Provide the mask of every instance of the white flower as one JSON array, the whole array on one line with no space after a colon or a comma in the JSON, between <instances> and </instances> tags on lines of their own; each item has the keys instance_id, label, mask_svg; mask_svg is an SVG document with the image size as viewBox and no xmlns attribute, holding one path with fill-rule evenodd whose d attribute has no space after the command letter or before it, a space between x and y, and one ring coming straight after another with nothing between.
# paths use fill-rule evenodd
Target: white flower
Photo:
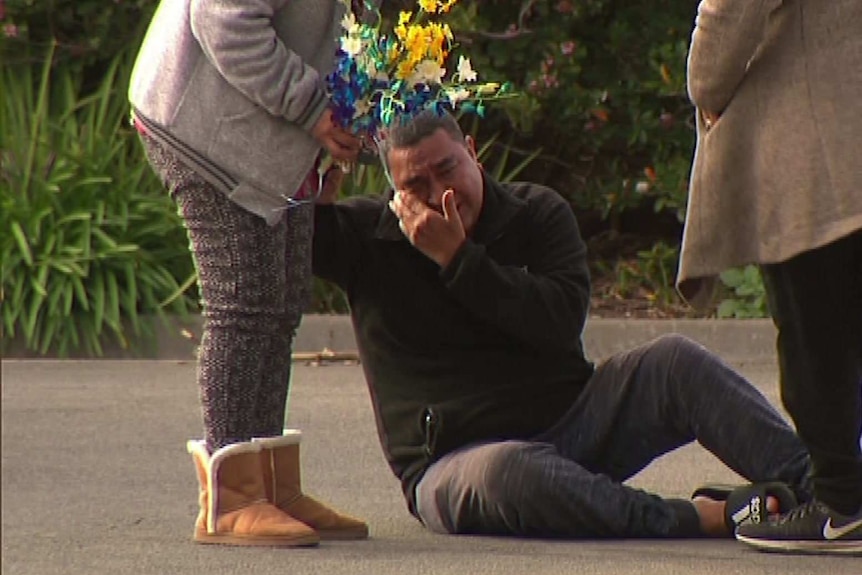
<instances>
[{"instance_id":1,"label":"white flower","mask_svg":"<svg viewBox=\"0 0 862 575\"><path fill-rule=\"evenodd\" d=\"M359 31L359 26L353 13L349 12L342 17L341 25L344 30L346 30L349 35L356 35Z\"/></svg>"},{"instance_id":2,"label":"white flower","mask_svg":"<svg viewBox=\"0 0 862 575\"><path fill-rule=\"evenodd\" d=\"M477 80L477 73L473 70L469 59L459 55L458 69L456 74L460 81L465 82L472 82Z\"/></svg>"},{"instance_id":3,"label":"white flower","mask_svg":"<svg viewBox=\"0 0 862 575\"><path fill-rule=\"evenodd\" d=\"M371 106L367 98L359 99L355 104L355 108L353 118L355 119L363 116L371 110Z\"/></svg>"},{"instance_id":4,"label":"white flower","mask_svg":"<svg viewBox=\"0 0 862 575\"><path fill-rule=\"evenodd\" d=\"M422 83L430 85L437 85L441 84L446 72L445 68L440 67L435 60L422 60L416 67L413 73L409 78L409 82L413 85Z\"/></svg>"},{"instance_id":5,"label":"white flower","mask_svg":"<svg viewBox=\"0 0 862 575\"><path fill-rule=\"evenodd\" d=\"M350 56L353 57L360 53L362 50L362 42L360 38L356 37L341 37L341 49Z\"/></svg>"},{"instance_id":6,"label":"white flower","mask_svg":"<svg viewBox=\"0 0 862 575\"><path fill-rule=\"evenodd\" d=\"M362 49L360 53L356 54L355 59L357 66L357 68L370 77L373 77L377 75L376 61L368 50Z\"/></svg>"},{"instance_id":7,"label":"white flower","mask_svg":"<svg viewBox=\"0 0 862 575\"><path fill-rule=\"evenodd\" d=\"M445 90L445 93L449 101L453 107L457 106L458 102L467 99L471 95L470 91L464 88L450 88Z\"/></svg>"}]
</instances>

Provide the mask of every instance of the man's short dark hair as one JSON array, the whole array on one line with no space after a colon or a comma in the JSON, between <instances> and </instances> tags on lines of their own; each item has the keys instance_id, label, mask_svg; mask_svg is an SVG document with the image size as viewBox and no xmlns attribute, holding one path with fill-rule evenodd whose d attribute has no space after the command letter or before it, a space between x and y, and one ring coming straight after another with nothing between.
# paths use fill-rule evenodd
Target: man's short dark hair
<instances>
[{"instance_id":1,"label":"man's short dark hair","mask_svg":"<svg viewBox=\"0 0 862 575\"><path fill-rule=\"evenodd\" d=\"M388 154L392 149L410 147L416 144L424 138L429 136L439 129L443 129L454 141L461 142L465 141L465 136L455 118L447 112L440 113L431 109L426 109L410 119L395 123L386 129L385 136L379 144L379 150L382 161L388 164Z\"/></svg>"}]
</instances>

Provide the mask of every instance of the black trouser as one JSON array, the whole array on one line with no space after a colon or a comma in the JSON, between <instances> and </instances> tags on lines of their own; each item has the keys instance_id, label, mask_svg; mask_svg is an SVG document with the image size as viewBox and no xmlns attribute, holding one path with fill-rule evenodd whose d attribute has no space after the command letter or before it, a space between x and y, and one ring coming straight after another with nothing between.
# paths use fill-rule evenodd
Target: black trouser
<instances>
[{"instance_id":1,"label":"black trouser","mask_svg":"<svg viewBox=\"0 0 862 575\"><path fill-rule=\"evenodd\" d=\"M683 537L700 535L697 516L691 503L669 500L623 484L660 456L695 440L749 481L785 481L801 496L808 496L809 457L790 425L747 380L702 346L679 335L667 335L632 350L614 355L602 363L572 407L554 427L532 441L494 441L469 445L443 456L428 469L416 488L418 514L427 528L439 533L506 534L549 537Z\"/></svg>"},{"instance_id":2,"label":"black trouser","mask_svg":"<svg viewBox=\"0 0 862 575\"><path fill-rule=\"evenodd\" d=\"M860 451L860 434L862 430L862 230L823 247L806 252L784 262L761 266L771 311L778 333L778 353L780 368L782 401L796 424L798 433L809 449L813 463L815 496L837 511L847 514L857 512L862 504L862 455Z\"/></svg>"}]
</instances>

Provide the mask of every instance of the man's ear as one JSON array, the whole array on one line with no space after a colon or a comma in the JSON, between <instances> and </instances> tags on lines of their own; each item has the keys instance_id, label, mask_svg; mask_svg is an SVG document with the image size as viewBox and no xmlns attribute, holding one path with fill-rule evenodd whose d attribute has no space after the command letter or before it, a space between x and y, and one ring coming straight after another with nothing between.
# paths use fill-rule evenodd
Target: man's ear
<instances>
[{"instance_id":1,"label":"man's ear","mask_svg":"<svg viewBox=\"0 0 862 575\"><path fill-rule=\"evenodd\" d=\"M481 168L481 163L479 161L475 146L475 140L470 136L468 134L465 138L465 144L468 150L468 152L471 158L476 161L477 165Z\"/></svg>"}]
</instances>

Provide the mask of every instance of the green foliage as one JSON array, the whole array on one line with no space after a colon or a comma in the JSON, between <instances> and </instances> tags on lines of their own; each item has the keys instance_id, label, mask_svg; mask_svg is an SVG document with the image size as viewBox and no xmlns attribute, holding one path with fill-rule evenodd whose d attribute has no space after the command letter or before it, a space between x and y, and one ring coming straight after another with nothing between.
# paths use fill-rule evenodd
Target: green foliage
<instances>
[{"instance_id":1,"label":"green foliage","mask_svg":"<svg viewBox=\"0 0 862 575\"><path fill-rule=\"evenodd\" d=\"M764 285L758 267L753 265L749 265L743 268L737 268L725 271L720 276L720 280L730 291L732 296L723 300L718 307L717 312L718 318L761 318L769 316Z\"/></svg>"},{"instance_id":2,"label":"green foliage","mask_svg":"<svg viewBox=\"0 0 862 575\"><path fill-rule=\"evenodd\" d=\"M679 254L678 248L659 241L648 250L637 251L637 259L633 262L621 262L617 264L618 292L624 296L630 296L639 290L645 292L647 299L661 306L666 306L680 302L674 287L674 280L678 264Z\"/></svg>"},{"instance_id":3,"label":"green foliage","mask_svg":"<svg viewBox=\"0 0 862 575\"><path fill-rule=\"evenodd\" d=\"M162 312L164 308L182 314L192 305L185 291L193 274L186 238L174 206L146 162L134 131L127 126L128 109L124 96L131 64L127 53L115 56L95 91L82 94L80 79L66 67L53 68L53 48L40 66L24 62L0 70L0 164L0 255L2 259L2 325L9 338L21 333L29 349L43 354L53 350L62 355L80 348L98 356L108 333L124 348L136 337L147 335L140 315Z\"/></svg>"},{"instance_id":4,"label":"green foliage","mask_svg":"<svg viewBox=\"0 0 862 575\"><path fill-rule=\"evenodd\" d=\"M460 1L447 16L459 44L453 57L468 53L483 80L512 80L524 97L491 105L478 141L505 130L508 148L525 158L538 149L542 150L523 177L551 185L568 198L578 211L599 211L611 227L619 226L621 212L645 205L683 217L693 140L692 109L685 92L685 58L697 2L676 2L669 0L490 0L482 2ZM88 84L99 75L115 52L137 44L158 0L126 0L110 2L95 0L8 0L3 24L15 33L0 34L0 54L6 62L27 56L28 48L58 41L58 60L84 68ZM384 16L392 21L402 9L415 10L416 0L387 0L382 6Z\"/></svg>"},{"instance_id":5,"label":"green foliage","mask_svg":"<svg viewBox=\"0 0 862 575\"><path fill-rule=\"evenodd\" d=\"M7 330L25 333L35 350L52 341L71 350L105 330L116 334L117 318L151 312L175 295L174 306L190 306L185 289L195 282L185 236L173 207L144 161L133 133L124 126L127 59L116 55L136 49L158 0L8 0L0 3L0 138L0 247L3 258L3 321ZM484 168L502 180L517 178L549 184L570 201L579 217L596 215L608 229L621 233L632 213L672 214L682 221L694 137L691 106L685 92L685 57L697 3L666 0L461 0L448 16L459 46L452 56L469 55L482 81L512 81L524 97L489 105L487 116L469 130L482 145ZM677 229L652 248L639 253L636 263L618 264L619 291L646 290L657 303L673 300ZM346 182L344 195L375 193L386 188L384 175L373 167L360 166ZM343 296L317 285L315 310L346 311ZM399 9L415 9L415 0L385 0L384 17L395 18ZM42 67L43 54L54 45L53 67ZM74 327L60 327L58 318L67 311ZM96 298L107 302L97 318L92 309ZM117 283L117 304L113 305L111 281ZM38 327L52 320L56 327Z\"/></svg>"},{"instance_id":6,"label":"green foliage","mask_svg":"<svg viewBox=\"0 0 862 575\"><path fill-rule=\"evenodd\" d=\"M5 0L5 14L0 16L5 31L0 36L0 55L4 62L19 64L26 61L40 61L43 53L50 45L55 47L54 62L75 67L77 71L89 70L98 78L117 53L125 51L139 40L159 0Z\"/></svg>"},{"instance_id":7,"label":"green foliage","mask_svg":"<svg viewBox=\"0 0 862 575\"><path fill-rule=\"evenodd\" d=\"M490 111L501 110L518 131L514 145L521 149L544 149L527 174L528 179L550 184L566 196L578 211L598 210L612 227L617 225L619 212L647 205L683 218L694 135L691 123L693 111L685 90L685 60L697 2L662 0L493 0L457 3L449 18L462 52L470 55L481 80L511 80L525 97L489 107ZM383 3L389 15L414 4L410 0ZM490 118L485 124L493 134L504 120L498 116Z\"/></svg>"}]
</instances>

